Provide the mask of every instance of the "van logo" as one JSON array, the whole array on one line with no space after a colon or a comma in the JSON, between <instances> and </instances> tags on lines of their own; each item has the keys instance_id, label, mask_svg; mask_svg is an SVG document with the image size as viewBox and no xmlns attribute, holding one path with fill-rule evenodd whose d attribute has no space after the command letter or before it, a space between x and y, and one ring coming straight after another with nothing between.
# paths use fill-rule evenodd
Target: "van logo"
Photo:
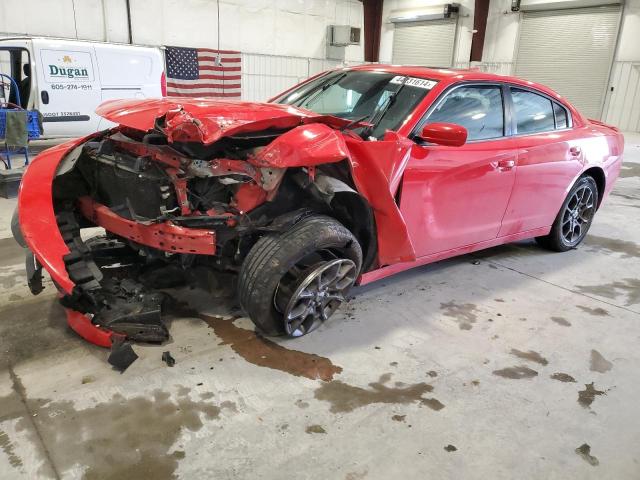
<instances>
[{"instance_id":1,"label":"van logo","mask_svg":"<svg viewBox=\"0 0 640 480\"><path fill-rule=\"evenodd\" d=\"M50 77L80 78L87 78L89 77L87 68L75 68L67 67L56 65L48 64Z\"/></svg>"},{"instance_id":2,"label":"van logo","mask_svg":"<svg viewBox=\"0 0 640 480\"><path fill-rule=\"evenodd\" d=\"M83 84L94 80L93 61L90 52L74 51L66 51L42 49L40 54L41 58L42 71L45 77L45 81L49 83L62 84L72 83Z\"/></svg>"}]
</instances>

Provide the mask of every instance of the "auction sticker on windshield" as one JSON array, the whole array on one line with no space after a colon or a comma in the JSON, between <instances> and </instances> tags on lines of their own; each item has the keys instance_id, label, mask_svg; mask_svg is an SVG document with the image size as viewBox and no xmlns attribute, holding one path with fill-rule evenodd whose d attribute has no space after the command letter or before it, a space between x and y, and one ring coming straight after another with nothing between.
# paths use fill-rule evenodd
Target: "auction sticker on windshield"
<instances>
[{"instance_id":1,"label":"auction sticker on windshield","mask_svg":"<svg viewBox=\"0 0 640 480\"><path fill-rule=\"evenodd\" d=\"M390 80L390 83L395 84L400 84L404 83L406 85L431 90L437 83L436 81L413 77L396 76Z\"/></svg>"}]
</instances>

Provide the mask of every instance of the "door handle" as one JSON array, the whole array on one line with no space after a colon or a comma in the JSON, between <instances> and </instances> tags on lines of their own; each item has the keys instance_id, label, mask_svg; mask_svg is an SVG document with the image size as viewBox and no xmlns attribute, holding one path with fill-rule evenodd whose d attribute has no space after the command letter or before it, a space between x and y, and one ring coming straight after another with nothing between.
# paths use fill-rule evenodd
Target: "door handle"
<instances>
[{"instance_id":1,"label":"door handle","mask_svg":"<svg viewBox=\"0 0 640 480\"><path fill-rule=\"evenodd\" d=\"M516 160L499 160L497 164L497 169L501 171L505 171L510 170L514 168L516 164Z\"/></svg>"},{"instance_id":2,"label":"door handle","mask_svg":"<svg viewBox=\"0 0 640 480\"><path fill-rule=\"evenodd\" d=\"M41 93L41 99L43 104L48 104L49 102L49 95L47 91L46 90L42 90Z\"/></svg>"},{"instance_id":3,"label":"door handle","mask_svg":"<svg viewBox=\"0 0 640 480\"><path fill-rule=\"evenodd\" d=\"M578 146L574 146L570 148L570 152L571 156L576 157L580 155L581 153L581 148Z\"/></svg>"}]
</instances>

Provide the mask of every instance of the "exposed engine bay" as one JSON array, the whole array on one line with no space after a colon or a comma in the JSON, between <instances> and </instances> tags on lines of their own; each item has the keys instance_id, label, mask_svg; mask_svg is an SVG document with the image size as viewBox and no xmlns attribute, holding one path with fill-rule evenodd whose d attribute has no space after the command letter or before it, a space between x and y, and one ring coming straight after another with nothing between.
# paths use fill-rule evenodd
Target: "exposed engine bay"
<instances>
[{"instance_id":1,"label":"exposed engine bay","mask_svg":"<svg viewBox=\"0 0 640 480\"><path fill-rule=\"evenodd\" d=\"M161 316L166 296L155 289L174 286L186 281L195 267L237 274L249 250L262 235L287 229L310 214L329 214L349 227L364 250L363 268L372 268L376 257L375 221L372 208L357 191L350 170L342 133L322 122L245 132L224 136L209 144L193 141L181 141L174 127L172 136L167 134L168 114L157 119L154 131L146 132L122 126L95 135L68 153L59 165L53 184L54 208L59 229L70 252L64 258L65 267L75 286L72 293L62 296L62 305L89 317L93 325L133 340L161 342L169 337ZM79 233L82 228L102 226L107 235L84 241ZM198 122L183 112L172 112L188 129ZM308 147L309 137L319 141ZM299 136L307 140L297 145Z\"/></svg>"}]
</instances>

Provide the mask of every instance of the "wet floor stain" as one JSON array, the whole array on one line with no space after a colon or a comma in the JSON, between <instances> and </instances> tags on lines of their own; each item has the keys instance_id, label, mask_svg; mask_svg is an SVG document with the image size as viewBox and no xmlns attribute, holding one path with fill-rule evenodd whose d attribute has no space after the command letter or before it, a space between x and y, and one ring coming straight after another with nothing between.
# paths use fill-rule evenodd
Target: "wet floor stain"
<instances>
[{"instance_id":1,"label":"wet floor stain","mask_svg":"<svg viewBox=\"0 0 640 480\"><path fill-rule=\"evenodd\" d=\"M393 421L400 422L405 422L406 416L407 415L394 415L391 417Z\"/></svg>"},{"instance_id":2,"label":"wet floor stain","mask_svg":"<svg viewBox=\"0 0 640 480\"><path fill-rule=\"evenodd\" d=\"M575 449L575 452L589 464L592 466L599 466L599 460L595 456L591 455L591 446L585 443Z\"/></svg>"},{"instance_id":3,"label":"wet floor stain","mask_svg":"<svg viewBox=\"0 0 640 480\"><path fill-rule=\"evenodd\" d=\"M8 459L11 466L15 468L19 468L23 466L22 460L15 452L14 446L10 439L8 434L0 429L0 449L4 452Z\"/></svg>"},{"instance_id":4,"label":"wet floor stain","mask_svg":"<svg viewBox=\"0 0 640 480\"><path fill-rule=\"evenodd\" d=\"M445 406L444 404L435 398L429 398L422 400L422 404L423 404L433 410L436 411L442 410Z\"/></svg>"},{"instance_id":5,"label":"wet floor stain","mask_svg":"<svg viewBox=\"0 0 640 480\"><path fill-rule=\"evenodd\" d=\"M365 470L359 471L349 472L345 475L344 480L362 480L367 477L368 471L368 469L363 469Z\"/></svg>"},{"instance_id":6,"label":"wet floor stain","mask_svg":"<svg viewBox=\"0 0 640 480\"><path fill-rule=\"evenodd\" d=\"M601 373L605 373L609 371L613 368L613 363L604 358L601 353L596 350L591 350L590 361L590 370L596 372Z\"/></svg>"},{"instance_id":7,"label":"wet floor stain","mask_svg":"<svg viewBox=\"0 0 640 480\"><path fill-rule=\"evenodd\" d=\"M72 350L86 348L83 342L78 341L78 336L67 327L64 310L55 297L51 296L45 296L43 292L37 299L26 301L7 303L0 306L0 335L2 346L0 350L0 365L8 363L17 364L35 357L50 357L55 354L68 352Z\"/></svg>"},{"instance_id":8,"label":"wet floor stain","mask_svg":"<svg viewBox=\"0 0 640 480\"><path fill-rule=\"evenodd\" d=\"M577 285L576 289L582 293L584 293L601 296L607 298L614 299L621 295L626 295L627 299L625 305L629 306L640 303L640 280L635 278L625 278L625 279L614 281L610 283L598 285Z\"/></svg>"},{"instance_id":9,"label":"wet floor stain","mask_svg":"<svg viewBox=\"0 0 640 480\"><path fill-rule=\"evenodd\" d=\"M448 452L453 452L457 451L457 447L456 447L453 445L449 444L444 447L444 450Z\"/></svg>"},{"instance_id":10,"label":"wet floor stain","mask_svg":"<svg viewBox=\"0 0 640 480\"><path fill-rule=\"evenodd\" d=\"M575 378L568 374L560 372L558 372L551 375L550 378L558 381L568 383L572 382L574 383L576 382Z\"/></svg>"},{"instance_id":11,"label":"wet floor stain","mask_svg":"<svg viewBox=\"0 0 640 480\"><path fill-rule=\"evenodd\" d=\"M117 393L107 401L85 409L77 409L72 401L51 401L44 399L27 399L33 417L25 417L23 412L15 412L14 418L18 418L16 430L31 432L31 421L35 422L43 441L51 445L65 445L65 448L56 449L56 466L59 472L83 470L83 479L156 478L160 479L173 478L180 460L186 457L183 450L170 451L185 431L197 432L209 421L218 421L222 410L236 412L234 402L223 402L219 405L209 402L192 400L186 395L172 399L170 393L157 389L148 396L125 397ZM32 443L38 442L33 433ZM19 397L14 391L12 397ZM0 399L2 404L8 399Z\"/></svg>"},{"instance_id":12,"label":"wet floor stain","mask_svg":"<svg viewBox=\"0 0 640 480\"><path fill-rule=\"evenodd\" d=\"M494 370L492 373L495 375L505 378L512 379L522 379L531 378L537 376L538 372L526 366L512 366L514 367L509 367L498 370Z\"/></svg>"},{"instance_id":13,"label":"wet floor stain","mask_svg":"<svg viewBox=\"0 0 640 480\"><path fill-rule=\"evenodd\" d=\"M553 316L552 318L551 316L551 320L559 325L569 327L571 326L571 324L566 318L557 316Z\"/></svg>"},{"instance_id":14,"label":"wet floor stain","mask_svg":"<svg viewBox=\"0 0 640 480\"><path fill-rule=\"evenodd\" d=\"M589 234L586 238L584 242L586 246L594 250L603 251L621 254L623 258L640 258L640 245L634 242L616 239Z\"/></svg>"},{"instance_id":15,"label":"wet floor stain","mask_svg":"<svg viewBox=\"0 0 640 480\"><path fill-rule=\"evenodd\" d=\"M605 316L609 316L609 312L605 309L600 307L593 308L581 305L577 305L578 308L591 315L596 316L602 317Z\"/></svg>"},{"instance_id":16,"label":"wet floor stain","mask_svg":"<svg viewBox=\"0 0 640 480\"><path fill-rule=\"evenodd\" d=\"M234 323L235 318L226 319L221 317L199 314L199 317L207 323L221 340L223 345L229 345L231 349L247 361L255 365L281 371L295 376L326 381L332 380L335 374L342 372L342 367L334 365L330 359L313 354L286 348L270 340L258 335L253 331L237 327Z\"/></svg>"},{"instance_id":17,"label":"wet floor stain","mask_svg":"<svg viewBox=\"0 0 640 480\"><path fill-rule=\"evenodd\" d=\"M640 177L640 163L626 162L622 166L620 172L620 177L623 178Z\"/></svg>"},{"instance_id":18,"label":"wet floor stain","mask_svg":"<svg viewBox=\"0 0 640 480\"><path fill-rule=\"evenodd\" d=\"M382 375L377 382L370 383L368 389L348 384L339 380L335 380L324 383L314 391L314 395L317 400L328 402L332 413L346 413L367 405L380 403L385 404L404 404L417 403L425 405L435 410L443 408L443 404L434 399L423 398L425 394L433 391L433 386L423 382L400 387L390 387L385 384L391 380L391 373Z\"/></svg>"},{"instance_id":19,"label":"wet floor stain","mask_svg":"<svg viewBox=\"0 0 640 480\"><path fill-rule=\"evenodd\" d=\"M327 433L325 429L320 425L315 424L317 425L311 425L307 427L306 426L305 432L308 434L325 434Z\"/></svg>"},{"instance_id":20,"label":"wet floor stain","mask_svg":"<svg viewBox=\"0 0 640 480\"><path fill-rule=\"evenodd\" d=\"M544 366L548 365L548 360L541 355L537 352L530 350L526 352L515 349L511 349L510 353L515 356L522 359L537 363Z\"/></svg>"},{"instance_id":21,"label":"wet floor stain","mask_svg":"<svg viewBox=\"0 0 640 480\"><path fill-rule=\"evenodd\" d=\"M596 396L606 395L606 392L598 390L594 387L594 382L589 384L585 384L585 390L579 391L578 394L578 402L582 407L586 408L590 408Z\"/></svg>"},{"instance_id":22,"label":"wet floor stain","mask_svg":"<svg viewBox=\"0 0 640 480\"><path fill-rule=\"evenodd\" d=\"M452 318L457 322L460 329L463 330L469 330L472 328L472 324L477 321L477 305L470 303L459 304L454 301L449 302L440 304L440 308L445 316Z\"/></svg>"}]
</instances>

